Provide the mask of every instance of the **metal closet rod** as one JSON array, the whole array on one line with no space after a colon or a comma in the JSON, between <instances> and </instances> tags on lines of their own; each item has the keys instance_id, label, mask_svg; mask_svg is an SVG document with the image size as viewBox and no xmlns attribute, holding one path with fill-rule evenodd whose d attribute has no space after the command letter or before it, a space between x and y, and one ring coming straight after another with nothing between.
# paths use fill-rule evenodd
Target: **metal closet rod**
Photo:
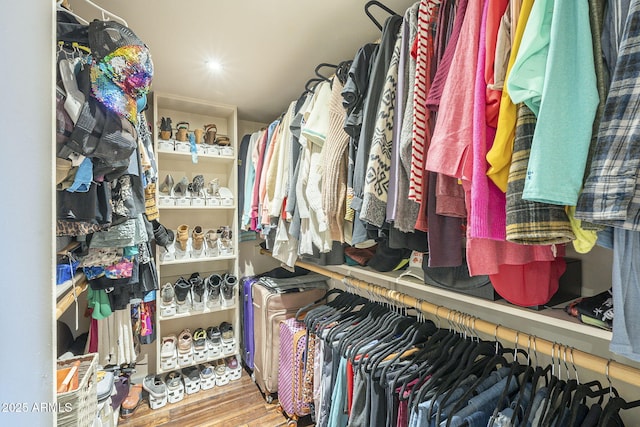
<instances>
[{"instance_id":1,"label":"metal closet rod","mask_svg":"<svg viewBox=\"0 0 640 427\"><path fill-rule=\"evenodd\" d=\"M535 343L534 351L557 358L559 357L577 367L581 367L606 376L610 380L615 379L636 386L640 386L640 370L624 364L597 356L559 343L553 342L513 329L474 317L470 321L468 315L409 295L358 279L325 269L315 264L297 261L296 265L366 291L373 293L406 306L411 306L424 313L429 313L441 319L457 323L465 327L521 346L525 343ZM262 250L261 253L270 254L270 251Z\"/></svg>"}]
</instances>

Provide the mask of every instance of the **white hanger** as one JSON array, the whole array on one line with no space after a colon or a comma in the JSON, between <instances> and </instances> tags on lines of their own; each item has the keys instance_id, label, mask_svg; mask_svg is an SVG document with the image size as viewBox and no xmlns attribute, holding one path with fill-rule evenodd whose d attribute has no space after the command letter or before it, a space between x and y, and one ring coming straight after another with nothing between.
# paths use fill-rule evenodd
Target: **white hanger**
<instances>
[{"instance_id":1,"label":"white hanger","mask_svg":"<svg viewBox=\"0 0 640 427\"><path fill-rule=\"evenodd\" d=\"M111 17L116 20L121 22L124 26L128 27L128 25L126 21L122 18L115 14L107 10L96 4L90 0L82 0L86 3L96 8L101 11L103 21L104 20L108 20L108 17Z\"/></svg>"},{"instance_id":2,"label":"white hanger","mask_svg":"<svg viewBox=\"0 0 640 427\"><path fill-rule=\"evenodd\" d=\"M108 20L110 17L120 22L125 26L128 27L127 23L124 19L117 15L111 12L96 4L90 0L81 0L97 9L101 12L102 20ZM57 10L62 10L70 14L86 25L90 24L87 20L79 16L68 9L62 7L61 5L63 0L56 0Z\"/></svg>"}]
</instances>

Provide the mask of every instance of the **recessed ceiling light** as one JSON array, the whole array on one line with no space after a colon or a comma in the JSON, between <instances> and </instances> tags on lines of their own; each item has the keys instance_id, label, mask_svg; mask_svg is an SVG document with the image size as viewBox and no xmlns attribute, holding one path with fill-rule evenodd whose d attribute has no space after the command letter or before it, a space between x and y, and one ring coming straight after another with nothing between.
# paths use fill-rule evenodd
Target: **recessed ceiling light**
<instances>
[{"instance_id":1,"label":"recessed ceiling light","mask_svg":"<svg viewBox=\"0 0 640 427\"><path fill-rule=\"evenodd\" d=\"M223 69L222 65L219 61L214 59L210 59L205 62L206 65L209 70L213 72L219 72Z\"/></svg>"}]
</instances>

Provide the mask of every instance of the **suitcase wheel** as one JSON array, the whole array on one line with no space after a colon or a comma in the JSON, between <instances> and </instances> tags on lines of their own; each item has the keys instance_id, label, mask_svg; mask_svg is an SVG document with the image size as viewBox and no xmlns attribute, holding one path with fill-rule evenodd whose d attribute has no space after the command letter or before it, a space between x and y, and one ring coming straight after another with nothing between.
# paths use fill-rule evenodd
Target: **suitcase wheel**
<instances>
[{"instance_id":1,"label":"suitcase wheel","mask_svg":"<svg viewBox=\"0 0 640 427\"><path fill-rule=\"evenodd\" d=\"M288 427L296 427L297 425L297 420L292 419L288 421L287 424Z\"/></svg>"},{"instance_id":2,"label":"suitcase wheel","mask_svg":"<svg viewBox=\"0 0 640 427\"><path fill-rule=\"evenodd\" d=\"M266 394L265 397L266 403L270 404L273 403L274 399L272 395L268 394Z\"/></svg>"}]
</instances>

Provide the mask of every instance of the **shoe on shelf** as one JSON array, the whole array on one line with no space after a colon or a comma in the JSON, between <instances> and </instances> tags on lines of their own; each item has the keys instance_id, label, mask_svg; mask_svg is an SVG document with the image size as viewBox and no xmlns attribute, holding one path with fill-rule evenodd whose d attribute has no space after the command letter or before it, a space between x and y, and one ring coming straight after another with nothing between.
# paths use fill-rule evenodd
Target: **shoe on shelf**
<instances>
[{"instance_id":1,"label":"shoe on shelf","mask_svg":"<svg viewBox=\"0 0 640 427\"><path fill-rule=\"evenodd\" d=\"M148 392L151 397L161 400L165 397L167 392L165 383L160 376L151 374L145 377L142 385L144 390Z\"/></svg>"},{"instance_id":2,"label":"shoe on shelf","mask_svg":"<svg viewBox=\"0 0 640 427\"><path fill-rule=\"evenodd\" d=\"M195 140L196 144L202 144L204 141L204 129L198 128L194 130L194 132Z\"/></svg>"},{"instance_id":3,"label":"shoe on shelf","mask_svg":"<svg viewBox=\"0 0 640 427\"><path fill-rule=\"evenodd\" d=\"M173 196L178 197L188 197L189 181L187 177L183 176L179 182L174 186L173 191Z\"/></svg>"},{"instance_id":4,"label":"shoe on shelf","mask_svg":"<svg viewBox=\"0 0 640 427\"><path fill-rule=\"evenodd\" d=\"M164 181L162 182L158 188L159 193L162 195L173 197L174 184L174 180L172 176L173 175L167 174L165 177Z\"/></svg>"},{"instance_id":5,"label":"shoe on shelf","mask_svg":"<svg viewBox=\"0 0 640 427\"><path fill-rule=\"evenodd\" d=\"M218 326L211 326L206 329L207 340L208 339L210 343L214 345L218 345L221 344L221 334L220 330Z\"/></svg>"},{"instance_id":6,"label":"shoe on shelf","mask_svg":"<svg viewBox=\"0 0 640 427\"><path fill-rule=\"evenodd\" d=\"M181 224L177 229L176 243L178 244L180 250L184 252L187 250L189 234L188 233L189 227L185 224Z\"/></svg>"},{"instance_id":7,"label":"shoe on shelf","mask_svg":"<svg viewBox=\"0 0 640 427\"><path fill-rule=\"evenodd\" d=\"M169 282L162 287L161 294L161 305L169 307L173 305L175 302L175 294L173 285Z\"/></svg>"},{"instance_id":8,"label":"shoe on shelf","mask_svg":"<svg viewBox=\"0 0 640 427\"><path fill-rule=\"evenodd\" d=\"M222 341L225 342L229 343L233 341L234 339L234 333L233 328L231 323L225 321L221 323L219 327L221 335Z\"/></svg>"},{"instance_id":9,"label":"shoe on shelf","mask_svg":"<svg viewBox=\"0 0 640 427\"><path fill-rule=\"evenodd\" d=\"M206 254L210 257L214 257L219 255L219 242L218 233L213 230L208 230L205 234L204 238L206 242Z\"/></svg>"},{"instance_id":10,"label":"shoe on shelf","mask_svg":"<svg viewBox=\"0 0 640 427\"><path fill-rule=\"evenodd\" d=\"M210 308L220 305L220 290L223 279L219 274L213 273L205 279L205 284L207 291L207 304Z\"/></svg>"},{"instance_id":11,"label":"shoe on shelf","mask_svg":"<svg viewBox=\"0 0 640 427\"><path fill-rule=\"evenodd\" d=\"M209 145L214 145L216 140L217 130L217 126L214 124L207 124L204 126L205 136L205 143Z\"/></svg>"},{"instance_id":12,"label":"shoe on shelf","mask_svg":"<svg viewBox=\"0 0 640 427\"><path fill-rule=\"evenodd\" d=\"M177 347L179 353L184 354L192 352L192 346L193 338L190 329L187 328L182 331L179 336L178 341Z\"/></svg>"},{"instance_id":13,"label":"shoe on shelf","mask_svg":"<svg viewBox=\"0 0 640 427\"><path fill-rule=\"evenodd\" d=\"M183 313L189 311L190 307L189 295L191 292L191 284L181 276L176 282L174 286L174 290L176 303L178 312Z\"/></svg>"},{"instance_id":14,"label":"shoe on shelf","mask_svg":"<svg viewBox=\"0 0 640 427\"><path fill-rule=\"evenodd\" d=\"M176 356L176 351L177 339L174 335L170 335L162 338L161 354L161 358L170 358Z\"/></svg>"},{"instance_id":15,"label":"shoe on shelf","mask_svg":"<svg viewBox=\"0 0 640 427\"><path fill-rule=\"evenodd\" d=\"M206 288L203 280L197 272L191 275L189 282L191 285L191 298L193 309L199 311L204 310L205 302L205 292Z\"/></svg>"},{"instance_id":16,"label":"shoe on shelf","mask_svg":"<svg viewBox=\"0 0 640 427\"><path fill-rule=\"evenodd\" d=\"M215 373L214 367L209 363L204 363L200 368L200 376L201 380L205 380L211 378Z\"/></svg>"},{"instance_id":17,"label":"shoe on shelf","mask_svg":"<svg viewBox=\"0 0 640 427\"><path fill-rule=\"evenodd\" d=\"M154 237L157 245L164 247L166 250L174 241L175 237L175 233L171 230L164 227L157 219L152 221L151 221Z\"/></svg>"},{"instance_id":18,"label":"shoe on shelf","mask_svg":"<svg viewBox=\"0 0 640 427\"><path fill-rule=\"evenodd\" d=\"M220 179L216 178L212 180L211 180L208 185L209 186L208 191L211 196L219 196L219 192L220 188L219 180Z\"/></svg>"},{"instance_id":19,"label":"shoe on shelf","mask_svg":"<svg viewBox=\"0 0 640 427\"><path fill-rule=\"evenodd\" d=\"M124 400L121 405L120 412L120 417L124 419L128 418L132 416L142 400L142 384L131 384L128 394Z\"/></svg>"},{"instance_id":20,"label":"shoe on shelf","mask_svg":"<svg viewBox=\"0 0 640 427\"><path fill-rule=\"evenodd\" d=\"M234 356L236 355L225 358L226 365L228 369L233 370L237 369L239 365L238 366L238 362L236 356Z\"/></svg>"},{"instance_id":21,"label":"shoe on shelf","mask_svg":"<svg viewBox=\"0 0 640 427\"><path fill-rule=\"evenodd\" d=\"M188 139L189 122L182 121L178 123L177 122L176 129L177 129L176 134L176 140L182 142L186 142Z\"/></svg>"},{"instance_id":22,"label":"shoe on shelf","mask_svg":"<svg viewBox=\"0 0 640 427\"><path fill-rule=\"evenodd\" d=\"M192 248L194 252L196 252L200 253L203 249L203 245L205 238L204 232L201 226L197 225L192 231Z\"/></svg>"},{"instance_id":23,"label":"shoe on shelf","mask_svg":"<svg viewBox=\"0 0 640 427\"><path fill-rule=\"evenodd\" d=\"M216 376L220 378L225 376L227 371L226 362L222 359L218 359L214 361L214 363Z\"/></svg>"},{"instance_id":24,"label":"shoe on shelf","mask_svg":"<svg viewBox=\"0 0 640 427\"><path fill-rule=\"evenodd\" d=\"M170 371L165 377L165 383L168 390L170 392L174 390L179 389L182 385L182 374L178 371Z\"/></svg>"},{"instance_id":25,"label":"shoe on shelf","mask_svg":"<svg viewBox=\"0 0 640 427\"><path fill-rule=\"evenodd\" d=\"M235 289L237 284L237 280L236 276L229 274L225 274L222 282L221 289L222 305L226 306L230 306L234 304L234 299Z\"/></svg>"},{"instance_id":26,"label":"shoe on shelf","mask_svg":"<svg viewBox=\"0 0 640 427\"><path fill-rule=\"evenodd\" d=\"M197 328L194 332L192 338L194 346L195 351L205 351L207 348L207 344L206 342L207 338L207 334L204 328Z\"/></svg>"},{"instance_id":27,"label":"shoe on shelf","mask_svg":"<svg viewBox=\"0 0 640 427\"><path fill-rule=\"evenodd\" d=\"M172 122L171 118L167 117L167 118L163 117L161 118L160 135L160 139L165 140L170 140L172 136Z\"/></svg>"},{"instance_id":28,"label":"shoe on shelf","mask_svg":"<svg viewBox=\"0 0 640 427\"><path fill-rule=\"evenodd\" d=\"M197 197L203 197L204 195L204 184L205 184L203 175L199 174L194 177L192 182L188 184L188 189L191 195Z\"/></svg>"}]
</instances>

